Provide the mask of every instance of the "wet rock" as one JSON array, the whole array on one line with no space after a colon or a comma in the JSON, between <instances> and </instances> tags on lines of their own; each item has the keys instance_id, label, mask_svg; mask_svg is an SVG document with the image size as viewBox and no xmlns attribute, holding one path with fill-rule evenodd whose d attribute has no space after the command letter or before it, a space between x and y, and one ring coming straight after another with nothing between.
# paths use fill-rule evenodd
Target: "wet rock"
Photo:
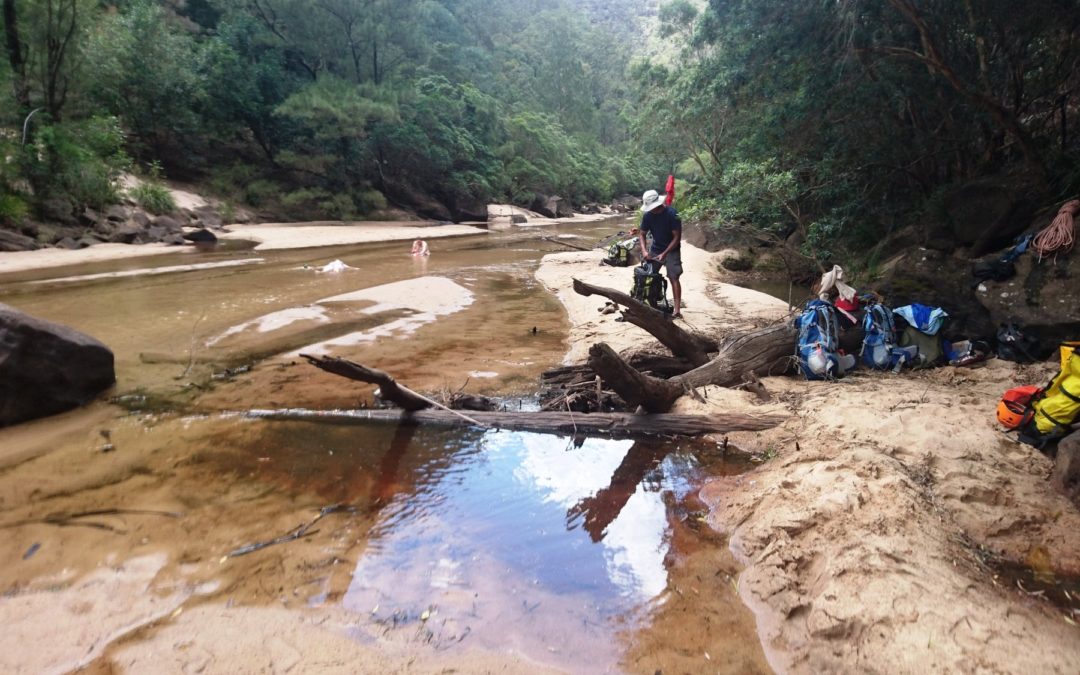
<instances>
[{"instance_id":1,"label":"wet rock","mask_svg":"<svg viewBox=\"0 0 1080 675\"><path fill-rule=\"evenodd\" d=\"M62 412L85 404L115 382L113 353L102 342L71 328L36 318L0 303L0 427Z\"/></svg>"},{"instance_id":2,"label":"wet rock","mask_svg":"<svg viewBox=\"0 0 1080 675\"><path fill-rule=\"evenodd\" d=\"M34 250L40 248L38 244L33 238L20 234L6 230L0 230L0 251L19 251Z\"/></svg>"},{"instance_id":3,"label":"wet rock","mask_svg":"<svg viewBox=\"0 0 1080 675\"><path fill-rule=\"evenodd\" d=\"M218 238L209 230L205 228L186 232L182 235L183 239L196 243L200 243L209 244L216 243Z\"/></svg>"}]
</instances>

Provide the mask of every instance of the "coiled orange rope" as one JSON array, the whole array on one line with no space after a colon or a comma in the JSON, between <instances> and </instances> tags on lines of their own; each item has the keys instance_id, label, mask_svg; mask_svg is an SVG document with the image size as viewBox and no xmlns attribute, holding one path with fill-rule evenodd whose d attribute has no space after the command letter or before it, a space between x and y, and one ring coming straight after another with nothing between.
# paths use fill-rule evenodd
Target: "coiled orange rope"
<instances>
[{"instance_id":1,"label":"coiled orange rope","mask_svg":"<svg viewBox=\"0 0 1080 675\"><path fill-rule=\"evenodd\" d=\"M1038 255L1040 261L1045 257L1060 250L1065 252L1072 249L1074 242L1074 217L1080 210L1080 200L1072 200L1063 205L1050 225L1039 232L1032 240L1031 247Z\"/></svg>"}]
</instances>

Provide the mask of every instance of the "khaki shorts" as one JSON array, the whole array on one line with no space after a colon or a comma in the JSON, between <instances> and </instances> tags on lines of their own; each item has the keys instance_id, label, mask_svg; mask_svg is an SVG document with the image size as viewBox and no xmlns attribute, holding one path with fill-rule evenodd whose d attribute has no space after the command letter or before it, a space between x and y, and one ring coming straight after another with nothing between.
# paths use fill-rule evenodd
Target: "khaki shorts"
<instances>
[{"instance_id":1,"label":"khaki shorts","mask_svg":"<svg viewBox=\"0 0 1080 675\"><path fill-rule=\"evenodd\" d=\"M678 280L683 271L682 268L680 250L679 248L675 248L666 255L663 262L666 271L666 275L669 280ZM650 257L654 257L661 252L654 253L650 251Z\"/></svg>"}]
</instances>

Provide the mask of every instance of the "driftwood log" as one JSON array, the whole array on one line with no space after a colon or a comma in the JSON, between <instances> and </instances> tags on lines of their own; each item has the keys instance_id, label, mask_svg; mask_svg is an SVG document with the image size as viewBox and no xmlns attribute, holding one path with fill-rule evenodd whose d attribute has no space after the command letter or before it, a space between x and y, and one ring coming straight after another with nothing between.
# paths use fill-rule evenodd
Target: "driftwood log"
<instances>
[{"instance_id":1,"label":"driftwood log","mask_svg":"<svg viewBox=\"0 0 1080 675\"><path fill-rule=\"evenodd\" d=\"M616 436L642 436L695 435L736 431L754 431L773 428L784 420L783 416L767 415L758 416L734 413L718 415L688 415L674 414L640 415L629 413L598 413L582 414L562 412L472 412L472 416L484 426L512 430L568 434L596 434ZM410 412L392 409L332 411L290 409L286 410L251 410L246 415L263 419L319 421L344 424L360 424L372 422L466 426L470 423L451 411L429 409Z\"/></svg>"},{"instance_id":2,"label":"driftwood log","mask_svg":"<svg viewBox=\"0 0 1080 675\"><path fill-rule=\"evenodd\" d=\"M664 313L636 300L629 295L613 289L596 286L574 278L572 287L577 293L585 296L600 295L623 307L623 316L626 321L645 330L655 337L675 355L688 361L695 367L703 365L709 361L708 353L718 351L716 342L698 334L686 331L681 328Z\"/></svg>"},{"instance_id":3,"label":"driftwood log","mask_svg":"<svg viewBox=\"0 0 1080 675\"><path fill-rule=\"evenodd\" d=\"M672 351L675 356L685 359L697 366L685 373L662 379L641 373L604 343L597 343L590 350L588 365L614 391L630 405L639 405L649 412L656 413L666 412L680 396L698 387L708 385L726 386L751 385L762 395L765 391L755 377L782 373L790 369L798 331L791 322L781 322L751 331L732 334L718 343L694 333L687 332L655 310L618 291L590 285L575 279L572 287L581 295L600 295L627 308L623 311L627 321L646 330Z\"/></svg>"}]
</instances>

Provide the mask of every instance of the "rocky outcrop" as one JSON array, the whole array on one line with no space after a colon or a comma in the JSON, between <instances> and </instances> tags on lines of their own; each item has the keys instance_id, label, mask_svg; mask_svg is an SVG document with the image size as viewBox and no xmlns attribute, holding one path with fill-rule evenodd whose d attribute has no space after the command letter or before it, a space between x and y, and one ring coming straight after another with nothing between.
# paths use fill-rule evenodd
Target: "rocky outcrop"
<instances>
[{"instance_id":1,"label":"rocky outcrop","mask_svg":"<svg viewBox=\"0 0 1080 675\"><path fill-rule=\"evenodd\" d=\"M1025 253L1015 261L1016 275L1010 279L1002 281L984 281L975 288L974 296L987 311L993 324L1017 323L1029 333L1038 338L1044 349L1051 351L1059 341L1080 339L1080 299L1077 294L1080 287L1080 252L1074 251L1041 260L1032 252Z\"/></svg>"},{"instance_id":2,"label":"rocky outcrop","mask_svg":"<svg viewBox=\"0 0 1080 675\"><path fill-rule=\"evenodd\" d=\"M36 318L0 303L0 427L62 412L86 403L115 382L113 353L101 342L71 328Z\"/></svg>"},{"instance_id":3,"label":"rocky outcrop","mask_svg":"<svg viewBox=\"0 0 1080 675\"><path fill-rule=\"evenodd\" d=\"M556 196L550 196L539 193L537 193L529 207L529 209L549 218L565 218L573 216L573 208L571 203L562 197Z\"/></svg>"},{"instance_id":4,"label":"rocky outcrop","mask_svg":"<svg viewBox=\"0 0 1080 675\"><path fill-rule=\"evenodd\" d=\"M943 331L946 338L992 338L996 331L991 315L975 296L974 282L968 261L956 258L941 251L913 248L892 258L883 264L883 274L872 290L879 292L892 308L914 303L940 307L950 315Z\"/></svg>"},{"instance_id":5,"label":"rocky outcrop","mask_svg":"<svg viewBox=\"0 0 1080 675\"><path fill-rule=\"evenodd\" d=\"M482 200L467 198L462 198L455 201L452 210L452 218L454 222L483 222L488 220L489 215L487 203Z\"/></svg>"},{"instance_id":6,"label":"rocky outcrop","mask_svg":"<svg viewBox=\"0 0 1080 675\"><path fill-rule=\"evenodd\" d=\"M962 186L948 194L945 200L945 209L949 222L951 237L938 237L937 240L951 241L960 246L969 247L969 256L976 257L1003 247L1028 228L1036 209L1035 205L1026 195L1026 191L1007 183L988 180L982 180Z\"/></svg>"},{"instance_id":7,"label":"rocky outcrop","mask_svg":"<svg viewBox=\"0 0 1080 675\"><path fill-rule=\"evenodd\" d=\"M612 209L618 212L629 212L638 209L642 203L640 197L627 194L619 197L612 202Z\"/></svg>"},{"instance_id":8,"label":"rocky outcrop","mask_svg":"<svg viewBox=\"0 0 1080 675\"><path fill-rule=\"evenodd\" d=\"M0 251L10 252L11 251L19 251L34 250L40 247L33 238L14 232L4 230L0 230Z\"/></svg>"}]
</instances>

